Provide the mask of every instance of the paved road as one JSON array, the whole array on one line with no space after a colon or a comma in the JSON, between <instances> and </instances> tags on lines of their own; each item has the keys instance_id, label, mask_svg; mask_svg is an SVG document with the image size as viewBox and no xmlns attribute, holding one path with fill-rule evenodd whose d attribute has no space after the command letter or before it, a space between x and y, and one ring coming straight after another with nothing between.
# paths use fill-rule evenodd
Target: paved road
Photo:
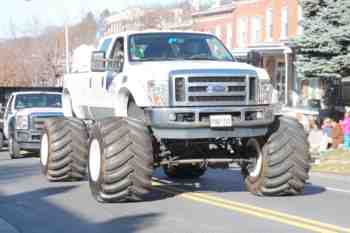
<instances>
[{"instance_id":1,"label":"paved road","mask_svg":"<svg viewBox=\"0 0 350 233\"><path fill-rule=\"evenodd\" d=\"M346 177L316 174L312 174L304 195L293 197L256 197L246 192L238 171L234 169L230 170L211 170L197 182L189 181L180 184L168 181L160 170L155 173L154 190L145 202L116 204L99 204L92 199L87 182L59 183L50 183L41 175L38 158L30 158L11 160L6 152L0 152L0 233L131 233L229 233L238 232L257 233L350 232L350 177Z\"/></svg>"}]
</instances>

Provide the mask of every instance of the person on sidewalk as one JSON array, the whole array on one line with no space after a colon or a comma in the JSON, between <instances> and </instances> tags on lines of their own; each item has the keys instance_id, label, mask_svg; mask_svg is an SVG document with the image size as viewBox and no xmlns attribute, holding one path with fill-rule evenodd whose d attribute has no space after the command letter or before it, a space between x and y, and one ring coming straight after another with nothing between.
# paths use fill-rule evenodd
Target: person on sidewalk
<instances>
[{"instance_id":1,"label":"person on sidewalk","mask_svg":"<svg viewBox=\"0 0 350 233\"><path fill-rule=\"evenodd\" d=\"M332 125L331 134L331 139L332 149L338 149L343 143L343 130L340 124L339 124L333 119L331 119L331 127Z\"/></svg>"},{"instance_id":2,"label":"person on sidewalk","mask_svg":"<svg viewBox=\"0 0 350 233\"><path fill-rule=\"evenodd\" d=\"M319 149L320 154L322 154L328 150L332 142L332 137L331 139L332 133L332 128L331 119L329 118L325 118L323 122L322 129L322 136Z\"/></svg>"},{"instance_id":3,"label":"person on sidewalk","mask_svg":"<svg viewBox=\"0 0 350 233\"><path fill-rule=\"evenodd\" d=\"M341 121L341 125L343 129L344 137L344 149L346 150L350 150L350 109L348 108L346 108L346 110L345 117L343 121Z\"/></svg>"}]
</instances>

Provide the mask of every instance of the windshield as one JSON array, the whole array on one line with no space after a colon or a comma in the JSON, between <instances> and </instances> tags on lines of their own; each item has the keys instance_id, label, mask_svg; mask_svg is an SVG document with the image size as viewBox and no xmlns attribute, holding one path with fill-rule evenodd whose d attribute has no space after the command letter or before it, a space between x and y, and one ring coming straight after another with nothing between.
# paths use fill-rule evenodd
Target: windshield
<instances>
[{"instance_id":1,"label":"windshield","mask_svg":"<svg viewBox=\"0 0 350 233\"><path fill-rule=\"evenodd\" d=\"M206 60L229 61L233 61L233 57L230 53L224 46L215 36L203 34L179 33L153 33L151 34L139 34L130 36L129 41L129 53L131 61L148 61L179 60Z\"/></svg>"},{"instance_id":2,"label":"windshield","mask_svg":"<svg viewBox=\"0 0 350 233\"><path fill-rule=\"evenodd\" d=\"M43 108L47 107L60 108L62 107L62 102L61 95L59 94L21 94L23 95L18 95L16 96L15 107L16 109L31 108Z\"/></svg>"}]
</instances>

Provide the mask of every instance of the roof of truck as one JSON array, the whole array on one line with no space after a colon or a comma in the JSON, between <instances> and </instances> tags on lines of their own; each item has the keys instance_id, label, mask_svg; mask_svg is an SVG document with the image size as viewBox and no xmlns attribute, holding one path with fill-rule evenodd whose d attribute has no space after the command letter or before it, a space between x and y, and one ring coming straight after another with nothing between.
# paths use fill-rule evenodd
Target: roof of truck
<instances>
[{"instance_id":1,"label":"roof of truck","mask_svg":"<svg viewBox=\"0 0 350 233\"><path fill-rule=\"evenodd\" d=\"M128 31L116 33L105 37L103 38L113 38L123 36L125 37L130 35L137 34L146 34L151 33L149 34L156 33L185 33L194 34L211 35L215 35L209 32L204 32L185 30L181 31L177 30L164 30L150 29L146 29L148 30L134 31Z\"/></svg>"},{"instance_id":2,"label":"roof of truck","mask_svg":"<svg viewBox=\"0 0 350 233\"><path fill-rule=\"evenodd\" d=\"M27 94L63 94L60 92L55 92L39 91L23 91L21 92L13 92L12 95L16 95Z\"/></svg>"}]
</instances>

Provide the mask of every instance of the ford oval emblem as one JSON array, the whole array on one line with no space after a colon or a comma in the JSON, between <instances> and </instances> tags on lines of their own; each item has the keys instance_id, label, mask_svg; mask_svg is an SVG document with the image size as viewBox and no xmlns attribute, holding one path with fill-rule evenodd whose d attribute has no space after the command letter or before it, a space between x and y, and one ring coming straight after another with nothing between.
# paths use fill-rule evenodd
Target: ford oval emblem
<instances>
[{"instance_id":1,"label":"ford oval emblem","mask_svg":"<svg viewBox=\"0 0 350 233\"><path fill-rule=\"evenodd\" d=\"M210 93L225 92L226 92L226 87L222 85L210 85L210 83L207 87L207 92Z\"/></svg>"}]
</instances>

